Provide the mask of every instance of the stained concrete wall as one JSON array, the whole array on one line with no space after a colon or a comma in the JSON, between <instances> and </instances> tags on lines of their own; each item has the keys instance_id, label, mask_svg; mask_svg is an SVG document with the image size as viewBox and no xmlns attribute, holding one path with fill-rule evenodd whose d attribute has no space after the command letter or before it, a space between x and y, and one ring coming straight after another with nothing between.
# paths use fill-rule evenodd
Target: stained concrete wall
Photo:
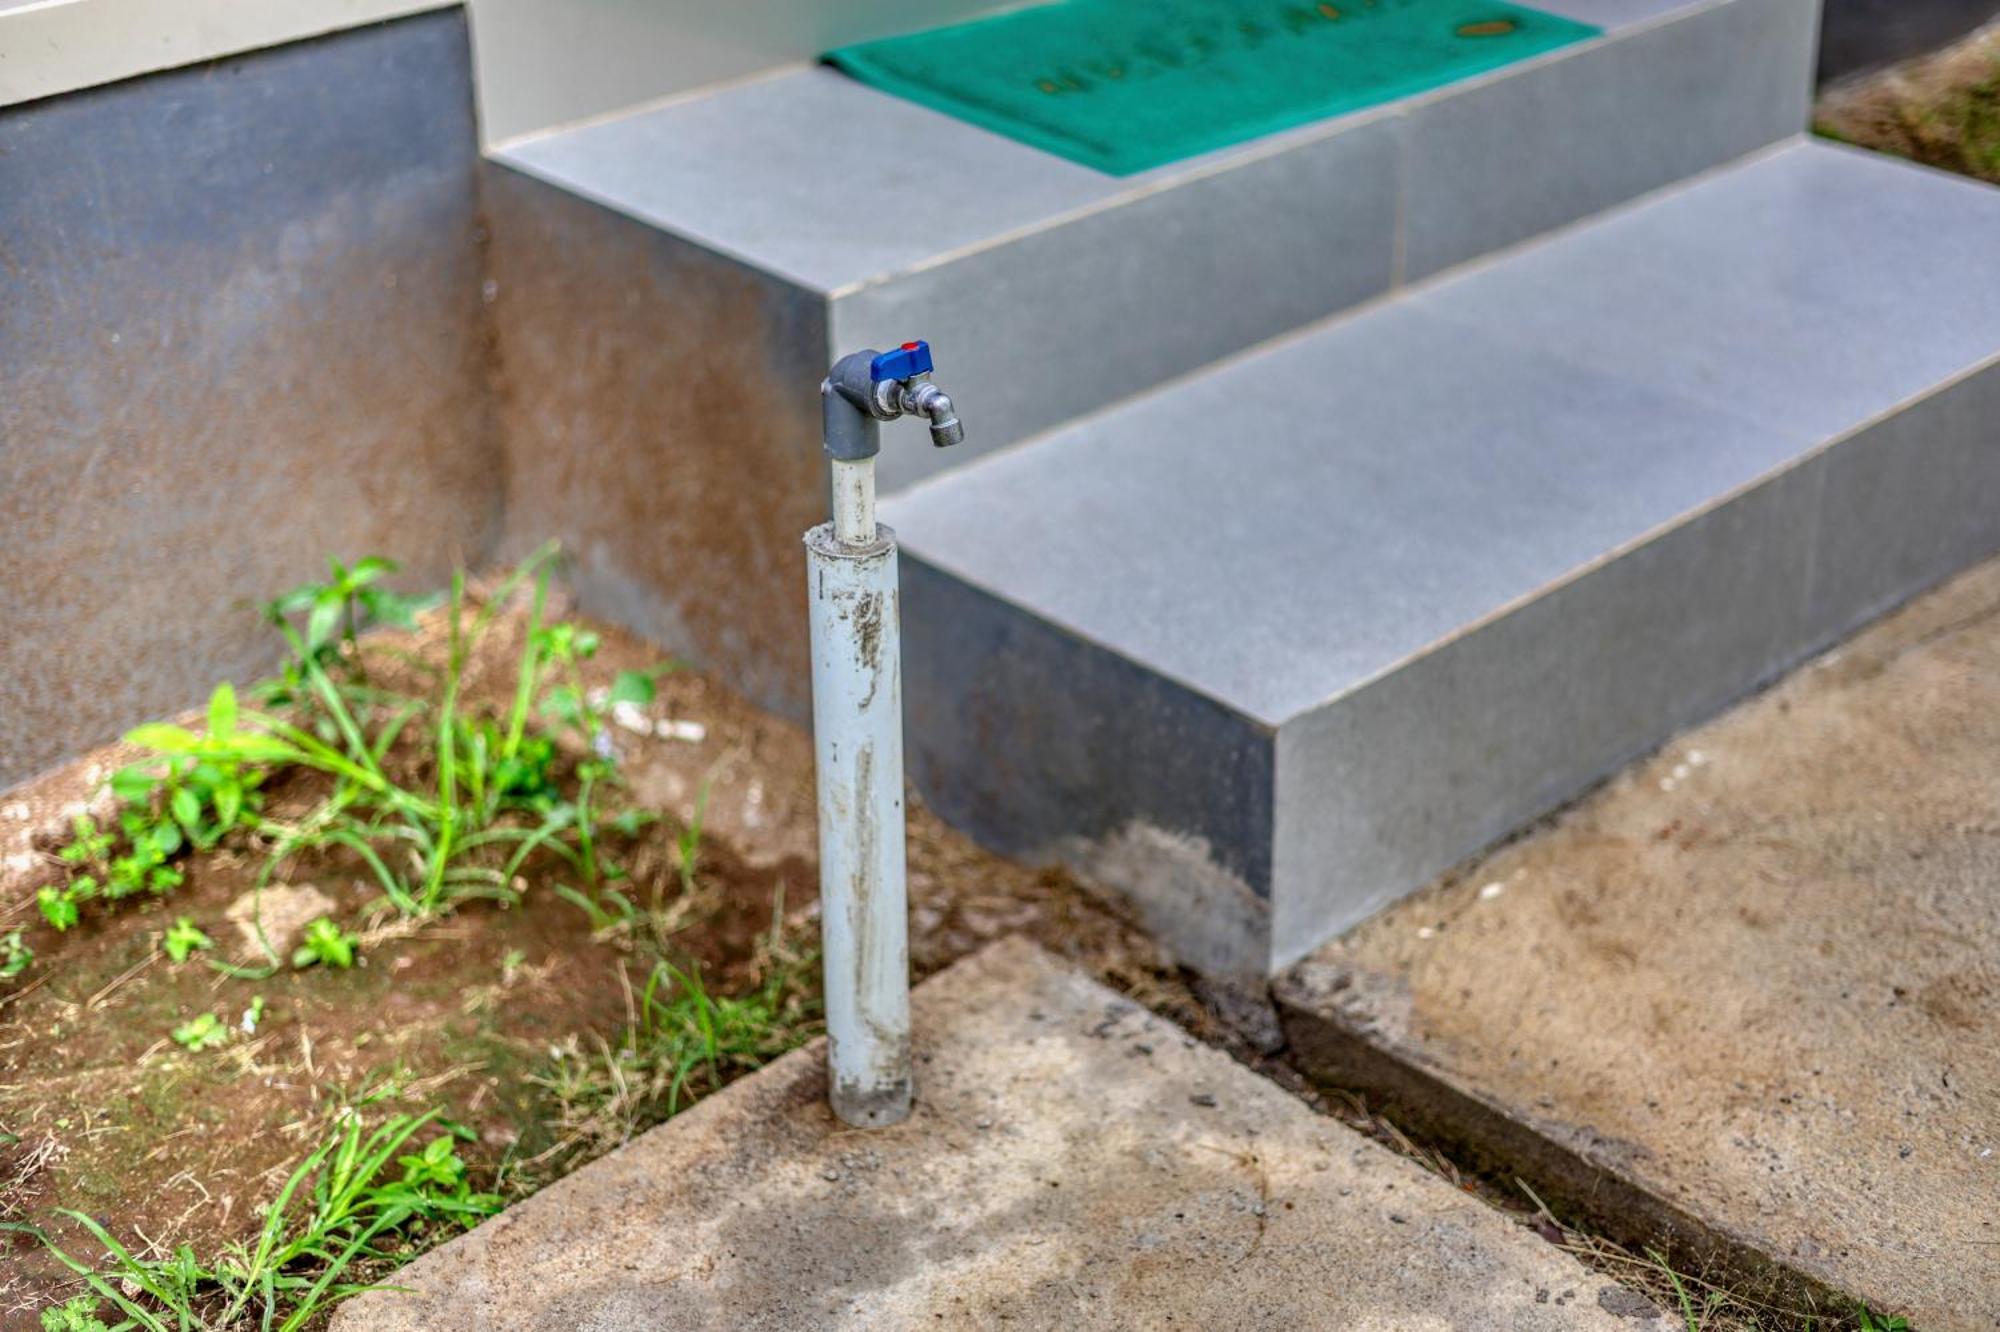
<instances>
[{"instance_id":1,"label":"stained concrete wall","mask_svg":"<svg viewBox=\"0 0 2000 1332\"><path fill-rule=\"evenodd\" d=\"M405 561L413 583L435 586L455 561L480 562L495 537L503 485L489 421L475 129L464 16L453 9L0 111L0 525L10 544L0 569L0 786L145 719L193 703L216 678L253 676L273 659L251 603L321 571L326 554L379 552Z\"/></svg>"}]
</instances>

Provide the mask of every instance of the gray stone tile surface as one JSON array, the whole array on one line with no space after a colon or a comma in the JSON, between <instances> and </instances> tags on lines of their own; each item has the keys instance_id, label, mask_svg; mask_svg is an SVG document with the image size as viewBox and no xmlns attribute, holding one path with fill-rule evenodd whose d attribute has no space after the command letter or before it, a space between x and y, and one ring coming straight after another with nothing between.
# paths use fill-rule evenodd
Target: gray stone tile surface
<instances>
[{"instance_id":1,"label":"gray stone tile surface","mask_svg":"<svg viewBox=\"0 0 2000 1332\"><path fill-rule=\"evenodd\" d=\"M942 378L968 410L968 443L947 452L926 448L886 450L880 465L881 485L891 489L963 463L969 457L1138 392L1248 346L1386 292L1392 282L1401 121L1384 117L1046 229L861 288L833 301L831 333L837 347L888 346L920 333L936 348Z\"/></svg>"},{"instance_id":2,"label":"gray stone tile surface","mask_svg":"<svg viewBox=\"0 0 2000 1332\"><path fill-rule=\"evenodd\" d=\"M1926 585L2000 549L2000 355L1985 367L1840 445L1828 457L1805 612L1810 634L1827 640L1900 601L1910 588Z\"/></svg>"},{"instance_id":3,"label":"gray stone tile surface","mask_svg":"<svg viewBox=\"0 0 2000 1332\"><path fill-rule=\"evenodd\" d=\"M1794 449L1770 431L1635 382L1573 367L1398 304L1345 320L894 498L889 517L920 557L1271 725L1312 709L1620 545L1785 461Z\"/></svg>"},{"instance_id":4,"label":"gray stone tile surface","mask_svg":"<svg viewBox=\"0 0 2000 1332\"><path fill-rule=\"evenodd\" d=\"M1110 199L1122 187L1112 178L904 100L883 95L827 67L807 67L593 124L506 146L496 154L501 161L601 203L818 290L830 291Z\"/></svg>"},{"instance_id":5,"label":"gray stone tile surface","mask_svg":"<svg viewBox=\"0 0 2000 1332\"><path fill-rule=\"evenodd\" d=\"M891 499L888 511L910 548L927 561L1270 724L1336 697L1485 617L1720 499L2000 352L2000 303L1955 294L2000 263L2000 193L1816 144L1799 144L1634 211L1562 236L1445 284L1338 320ZM1898 309L1896 291L1935 293L1947 316L1933 337L1919 308ZM1909 245L1894 221L1908 215L1914 193L1939 247ZM1815 281L1774 257L1827 255ZM1698 237L1699 260L1674 261L1671 236Z\"/></svg>"},{"instance_id":6,"label":"gray stone tile surface","mask_svg":"<svg viewBox=\"0 0 2000 1332\"><path fill-rule=\"evenodd\" d=\"M1823 145L1802 143L1429 287L1329 323L890 498L887 508L923 581L911 611L953 626L976 603L986 626L974 642L911 634L908 691L925 702L913 751L920 788L962 826L1016 854L1057 858L1135 898L1148 922L1202 965L1260 969L1292 960L1899 600L2000 546L2000 307L1987 276L2000 261L2000 192ZM1269 802L1221 812L1171 794L1186 779L1138 756L1165 737L1202 748L1174 768L1249 764ZM1091 800L1035 803L1047 731L1095 759L1064 766ZM1267 775L1230 715L1275 734ZM1201 924L1229 907L1231 875L1256 899L1224 924ZM1162 683L1201 707L1167 706ZM1093 650L1119 669L1077 666ZM1044 634L1006 628L1008 610Z\"/></svg>"},{"instance_id":7,"label":"gray stone tile surface","mask_svg":"<svg viewBox=\"0 0 2000 1332\"><path fill-rule=\"evenodd\" d=\"M1788 471L1464 633L1341 699L1288 723L1277 740L1270 966L1282 966L1581 791L1681 727L1701 719L1793 661L1809 640L1801 594L1809 576L1823 475L1809 467Z\"/></svg>"},{"instance_id":8,"label":"gray stone tile surface","mask_svg":"<svg viewBox=\"0 0 2000 1332\"><path fill-rule=\"evenodd\" d=\"M1413 294L1413 303L1430 313L1597 371L1646 382L1806 441L1826 441L1905 403L2000 349L2000 190L1874 154L1817 143L1791 146L1770 158L1579 228Z\"/></svg>"}]
</instances>

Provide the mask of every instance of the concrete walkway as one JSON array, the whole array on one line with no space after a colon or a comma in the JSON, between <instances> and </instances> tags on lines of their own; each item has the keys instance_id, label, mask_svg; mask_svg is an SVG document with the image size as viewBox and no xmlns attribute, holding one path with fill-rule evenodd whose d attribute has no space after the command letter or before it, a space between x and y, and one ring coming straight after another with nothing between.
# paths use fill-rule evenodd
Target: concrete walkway
<instances>
[{"instance_id":1,"label":"concrete walkway","mask_svg":"<svg viewBox=\"0 0 2000 1332\"><path fill-rule=\"evenodd\" d=\"M1321 1077L1367 1090L1430 1131L1473 1143L1636 1243L1672 1232L1754 1268L1766 1262L1908 1318L1923 1332L1991 1332L2000 1326L2000 561L1974 570L1635 769L1537 834L1377 918L1303 965L1279 988L1295 1050Z\"/></svg>"},{"instance_id":2,"label":"concrete walkway","mask_svg":"<svg viewBox=\"0 0 2000 1332\"><path fill-rule=\"evenodd\" d=\"M1308 1108L1273 1085L1026 944L1005 941L937 976L917 991L919 1106L908 1125L871 1135L843 1130L825 1110L820 1046L793 1054L411 1266L397 1280L413 1292L363 1295L335 1318L336 1332L773 1328L1338 1329L1342 1332L1551 1331L1662 1332L1667 1325L1641 1297L1595 1276L1521 1226Z\"/></svg>"}]
</instances>

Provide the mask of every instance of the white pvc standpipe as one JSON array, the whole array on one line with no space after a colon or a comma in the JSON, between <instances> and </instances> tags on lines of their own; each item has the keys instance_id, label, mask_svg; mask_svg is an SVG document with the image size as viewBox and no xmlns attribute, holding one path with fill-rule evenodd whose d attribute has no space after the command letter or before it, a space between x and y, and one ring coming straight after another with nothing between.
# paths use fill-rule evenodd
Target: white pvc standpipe
<instances>
[{"instance_id":1,"label":"white pvc standpipe","mask_svg":"<svg viewBox=\"0 0 2000 1332\"><path fill-rule=\"evenodd\" d=\"M897 552L893 532L873 522L873 461L833 463L834 520L807 533L814 722L819 800L822 937L831 1103L840 1119L859 1128L899 1123L909 1112L913 1091L911 1075Z\"/></svg>"},{"instance_id":2,"label":"white pvc standpipe","mask_svg":"<svg viewBox=\"0 0 2000 1332\"><path fill-rule=\"evenodd\" d=\"M831 460L831 504L835 536L843 545L858 546L870 544L876 540L875 508L875 465L872 459L857 461Z\"/></svg>"}]
</instances>

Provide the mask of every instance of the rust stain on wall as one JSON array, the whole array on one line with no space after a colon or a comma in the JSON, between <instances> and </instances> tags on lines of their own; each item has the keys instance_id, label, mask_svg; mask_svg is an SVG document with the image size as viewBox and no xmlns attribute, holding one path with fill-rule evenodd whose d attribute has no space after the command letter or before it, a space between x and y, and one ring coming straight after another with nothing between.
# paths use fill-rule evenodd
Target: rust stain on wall
<instances>
[{"instance_id":1,"label":"rust stain on wall","mask_svg":"<svg viewBox=\"0 0 2000 1332\"><path fill-rule=\"evenodd\" d=\"M252 676L269 665L275 640L253 612L256 601L323 571L326 555L377 552L403 560L415 585L436 585L455 562L482 562L496 534L501 493L487 394L469 78L462 16L450 11L2 111L0 118L0 523L14 541L0 574L8 630L0 639L0 786L154 715L180 710L219 678Z\"/></svg>"}]
</instances>

